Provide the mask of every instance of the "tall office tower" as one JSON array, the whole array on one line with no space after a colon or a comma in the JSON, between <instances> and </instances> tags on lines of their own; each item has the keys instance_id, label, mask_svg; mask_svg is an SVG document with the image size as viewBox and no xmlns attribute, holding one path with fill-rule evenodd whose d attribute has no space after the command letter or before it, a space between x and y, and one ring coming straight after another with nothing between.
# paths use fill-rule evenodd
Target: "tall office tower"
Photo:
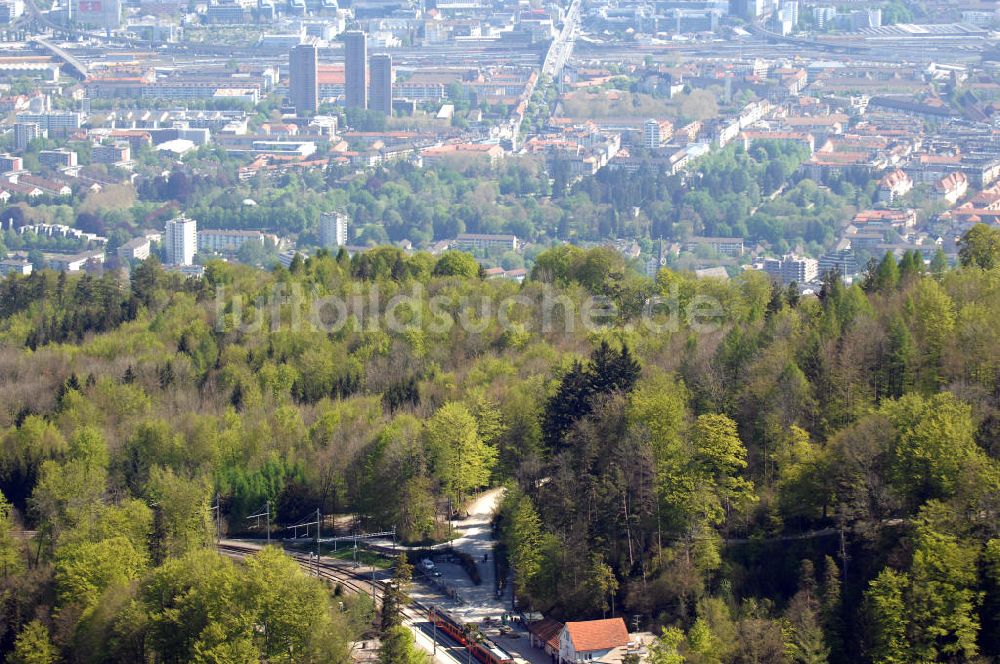
<instances>
[{"instance_id":1,"label":"tall office tower","mask_svg":"<svg viewBox=\"0 0 1000 664\"><path fill-rule=\"evenodd\" d=\"M294 46L291 50L289 58L289 72L290 76L289 97L299 115L308 112L315 113L318 109L318 82L317 78L318 64L318 58L317 49L314 43L305 43Z\"/></svg>"},{"instance_id":2,"label":"tall office tower","mask_svg":"<svg viewBox=\"0 0 1000 664\"><path fill-rule=\"evenodd\" d=\"M166 259L168 264L177 265L191 265L197 249L197 224L195 220L182 216L168 221L166 225Z\"/></svg>"},{"instance_id":3,"label":"tall office tower","mask_svg":"<svg viewBox=\"0 0 1000 664\"><path fill-rule=\"evenodd\" d=\"M376 54L370 58L370 70L369 109L378 111L387 116L392 116L392 95L394 80L394 75L391 54Z\"/></svg>"},{"instance_id":4,"label":"tall office tower","mask_svg":"<svg viewBox=\"0 0 1000 664\"><path fill-rule=\"evenodd\" d=\"M323 213L320 218L320 224L321 241L324 247L339 247L347 244L348 220L347 215L337 212Z\"/></svg>"},{"instance_id":5,"label":"tall office tower","mask_svg":"<svg viewBox=\"0 0 1000 664\"><path fill-rule=\"evenodd\" d=\"M348 31L344 33L345 63L345 104L347 108L367 109L367 51L366 34L361 31Z\"/></svg>"}]
</instances>

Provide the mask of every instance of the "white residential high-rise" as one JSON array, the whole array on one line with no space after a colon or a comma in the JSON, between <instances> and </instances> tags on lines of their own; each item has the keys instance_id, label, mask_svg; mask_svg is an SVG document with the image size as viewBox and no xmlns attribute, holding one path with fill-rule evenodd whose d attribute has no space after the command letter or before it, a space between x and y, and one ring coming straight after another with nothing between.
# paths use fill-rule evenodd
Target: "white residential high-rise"
<instances>
[{"instance_id":1,"label":"white residential high-rise","mask_svg":"<svg viewBox=\"0 0 1000 664\"><path fill-rule=\"evenodd\" d=\"M347 215L336 212L322 214L320 220L320 232L322 245L326 247L339 247L347 244L347 237L348 219Z\"/></svg>"},{"instance_id":2,"label":"white residential high-rise","mask_svg":"<svg viewBox=\"0 0 1000 664\"><path fill-rule=\"evenodd\" d=\"M790 21L792 24L793 28L799 24L799 13L800 9L798 0L785 0L781 5L781 11L784 15L783 19Z\"/></svg>"},{"instance_id":3,"label":"white residential high-rise","mask_svg":"<svg viewBox=\"0 0 1000 664\"><path fill-rule=\"evenodd\" d=\"M29 122L18 122L14 125L15 145L18 150L25 150L31 141L48 135L37 123Z\"/></svg>"},{"instance_id":4,"label":"white residential high-rise","mask_svg":"<svg viewBox=\"0 0 1000 664\"><path fill-rule=\"evenodd\" d=\"M654 119L648 119L644 124L644 144L647 149L655 149L660 147L661 143L660 127L658 122Z\"/></svg>"},{"instance_id":5,"label":"white residential high-rise","mask_svg":"<svg viewBox=\"0 0 1000 664\"><path fill-rule=\"evenodd\" d=\"M177 265L191 265L197 249L197 221L182 216L168 221L166 225L166 260L168 264Z\"/></svg>"},{"instance_id":6,"label":"white residential high-rise","mask_svg":"<svg viewBox=\"0 0 1000 664\"><path fill-rule=\"evenodd\" d=\"M744 18L753 19L758 17L764 14L767 6L764 0L743 0L742 4L743 10L742 15Z\"/></svg>"},{"instance_id":7,"label":"white residential high-rise","mask_svg":"<svg viewBox=\"0 0 1000 664\"><path fill-rule=\"evenodd\" d=\"M24 14L24 4L23 0L5 0L0 3L0 16L3 23L9 23L13 22L18 18Z\"/></svg>"},{"instance_id":8,"label":"white residential high-rise","mask_svg":"<svg viewBox=\"0 0 1000 664\"><path fill-rule=\"evenodd\" d=\"M813 18L817 28L824 29L836 19L837 14L837 10L835 7L823 6L813 7Z\"/></svg>"}]
</instances>

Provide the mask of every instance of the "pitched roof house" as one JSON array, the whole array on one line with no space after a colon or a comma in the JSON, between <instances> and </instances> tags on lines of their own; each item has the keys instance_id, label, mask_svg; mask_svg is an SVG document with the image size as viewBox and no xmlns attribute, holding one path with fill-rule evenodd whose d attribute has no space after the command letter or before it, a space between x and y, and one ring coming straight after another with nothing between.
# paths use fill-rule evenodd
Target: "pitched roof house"
<instances>
[{"instance_id":1,"label":"pitched roof house","mask_svg":"<svg viewBox=\"0 0 1000 664\"><path fill-rule=\"evenodd\" d=\"M560 638L564 627L563 623L551 618L542 618L544 619L532 622L527 626L530 644L535 647L544 649L546 653L551 656L558 655L560 648Z\"/></svg>"},{"instance_id":2,"label":"pitched roof house","mask_svg":"<svg viewBox=\"0 0 1000 664\"><path fill-rule=\"evenodd\" d=\"M887 174L880 180L878 194L879 201L884 202L892 203L899 197L904 195L912 189L913 185L912 179L903 171L898 169Z\"/></svg>"},{"instance_id":3,"label":"pitched roof house","mask_svg":"<svg viewBox=\"0 0 1000 664\"><path fill-rule=\"evenodd\" d=\"M629 634L623 618L618 617L609 619L566 623L559 638L559 658L562 663L599 661L613 650L627 645L629 641Z\"/></svg>"},{"instance_id":4,"label":"pitched roof house","mask_svg":"<svg viewBox=\"0 0 1000 664\"><path fill-rule=\"evenodd\" d=\"M935 190L944 200L953 205L961 198L965 195L968 189L968 178L964 173L956 171L947 175L935 183Z\"/></svg>"}]
</instances>

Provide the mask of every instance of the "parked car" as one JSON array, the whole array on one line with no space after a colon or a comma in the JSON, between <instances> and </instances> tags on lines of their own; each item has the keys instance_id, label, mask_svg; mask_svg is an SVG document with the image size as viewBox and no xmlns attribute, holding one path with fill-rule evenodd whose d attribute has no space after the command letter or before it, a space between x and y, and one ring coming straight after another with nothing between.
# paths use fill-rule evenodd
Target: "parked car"
<instances>
[{"instance_id":1,"label":"parked car","mask_svg":"<svg viewBox=\"0 0 1000 664\"><path fill-rule=\"evenodd\" d=\"M421 564L425 570L430 571L434 570L435 566L434 562L430 558L426 558L421 561Z\"/></svg>"}]
</instances>

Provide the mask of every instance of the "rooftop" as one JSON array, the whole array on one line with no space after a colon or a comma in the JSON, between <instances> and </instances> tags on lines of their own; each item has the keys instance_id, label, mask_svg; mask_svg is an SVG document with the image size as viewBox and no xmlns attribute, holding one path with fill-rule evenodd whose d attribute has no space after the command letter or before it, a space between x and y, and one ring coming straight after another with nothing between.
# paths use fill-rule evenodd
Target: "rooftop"
<instances>
[{"instance_id":1,"label":"rooftop","mask_svg":"<svg viewBox=\"0 0 1000 664\"><path fill-rule=\"evenodd\" d=\"M577 653L607 650L626 645L629 640L628 630L623 619L619 617L609 619L575 622L566 622L565 628Z\"/></svg>"}]
</instances>

